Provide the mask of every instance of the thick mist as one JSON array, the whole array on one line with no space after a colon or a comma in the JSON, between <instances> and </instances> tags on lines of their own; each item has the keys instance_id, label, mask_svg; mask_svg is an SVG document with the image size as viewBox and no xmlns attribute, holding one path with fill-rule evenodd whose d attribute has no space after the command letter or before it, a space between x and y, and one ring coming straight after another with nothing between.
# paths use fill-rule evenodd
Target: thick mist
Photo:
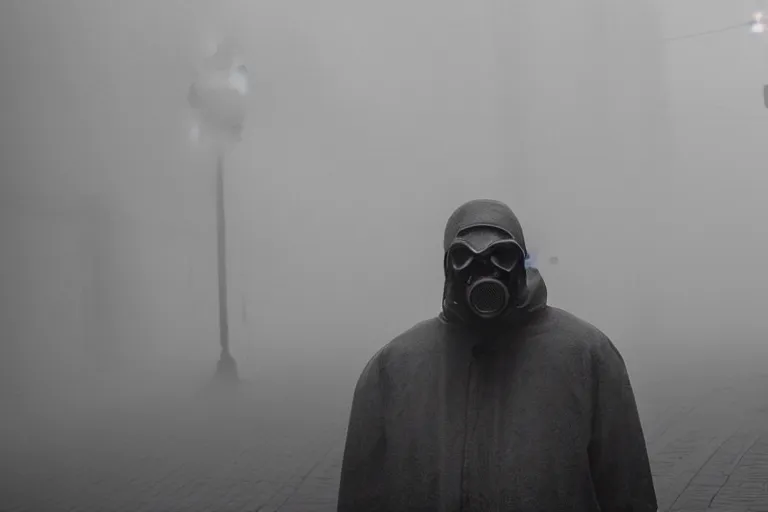
<instances>
[{"instance_id":1,"label":"thick mist","mask_svg":"<svg viewBox=\"0 0 768 512\"><path fill-rule=\"evenodd\" d=\"M597 0L570 2L436 1L191 1L5 0L0 6L1 202L0 285L3 334L0 358L3 409L28 436L33 424L66 425L74 432L106 410L155 433L165 422L160 413L198 395L211 379L218 356L214 153L188 139L191 120L186 94L200 62L222 37L234 37L241 45L251 81L245 132L225 161L230 339L241 376L258 398L245 408L258 419L264 444L279 436L318 434L314 450L341 437L355 380L368 358L395 335L439 311L442 288L442 230L449 213L464 200L487 196L508 202L521 219L533 256L547 283L551 302L595 323L613 339L627 360L644 414L653 415L661 395L668 401L767 362L763 256L768 240L759 220L765 215L764 138L768 123L760 92L768 77L765 44L747 32L669 44L665 37L739 21L750 16L754 2L697 2L697 16L690 15L692 0L659 3ZM204 422L212 436L233 438L250 430L241 416L228 430ZM289 457L275 448L275 461Z\"/></svg>"}]
</instances>

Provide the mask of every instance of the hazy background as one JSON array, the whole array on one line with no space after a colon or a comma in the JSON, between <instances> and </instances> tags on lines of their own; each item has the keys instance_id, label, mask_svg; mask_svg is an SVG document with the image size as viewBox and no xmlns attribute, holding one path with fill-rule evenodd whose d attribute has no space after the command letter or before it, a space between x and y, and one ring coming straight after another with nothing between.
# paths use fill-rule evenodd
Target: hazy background
<instances>
[{"instance_id":1,"label":"hazy background","mask_svg":"<svg viewBox=\"0 0 768 512\"><path fill-rule=\"evenodd\" d=\"M0 359L3 401L18 418L51 410L52 405L87 407L107 403L136 408L151 396L192 394L211 377L218 355L213 155L188 141L190 117L185 94L208 47L224 35L239 39L252 80L244 139L228 157L226 181L232 350L242 375L273 400L271 415L312 404L342 425L356 376L375 350L414 323L438 313L442 288L441 245L443 224L454 207L468 199L490 196L507 202L517 212L550 291L550 302L586 318L608 333L624 353L644 404L657 392L700 387L712 378L764 366L768 274L763 270L768 233L764 228L768 118L761 92L768 79L767 40L746 30L673 42L665 38L746 21L760 4L753 1L700 0L533 2L431 0L371 2L340 0L185 1L5 0L0 4L0 277L2 341ZM673 379L674 387L659 387L660 379Z\"/></svg>"}]
</instances>

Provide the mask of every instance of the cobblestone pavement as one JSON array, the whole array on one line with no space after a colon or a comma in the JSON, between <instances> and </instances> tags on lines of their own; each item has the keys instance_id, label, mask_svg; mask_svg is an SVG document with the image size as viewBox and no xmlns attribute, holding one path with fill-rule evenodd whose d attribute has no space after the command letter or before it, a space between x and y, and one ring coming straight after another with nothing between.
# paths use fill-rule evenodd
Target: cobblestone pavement
<instances>
[{"instance_id":1,"label":"cobblestone pavement","mask_svg":"<svg viewBox=\"0 0 768 512\"><path fill-rule=\"evenodd\" d=\"M290 409L245 398L232 403L182 406L149 413L125 415L114 411L111 417L92 421L87 428L61 421L53 428L19 429L4 423L0 448L0 512L175 512L332 512L335 507L346 413L328 414L304 404ZM703 393L696 399L646 397L646 405L641 404L661 510L679 512L768 511L768 378L755 377Z\"/></svg>"},{"instance_id":2,"label":"cobblestone pavement","mask_svg":"<svg viewBox=\"0 0 768 512\"><path fill-rule=\"evenodd\" d=\"M660 507L664 511L696 512L707 511L751 512L768 511L768 392L768 380L763 376L754 376L720 389L704 394L699 401L677 410L665 421L658 421L647 434L649 448Z\"/></svg>"}]
</instances>

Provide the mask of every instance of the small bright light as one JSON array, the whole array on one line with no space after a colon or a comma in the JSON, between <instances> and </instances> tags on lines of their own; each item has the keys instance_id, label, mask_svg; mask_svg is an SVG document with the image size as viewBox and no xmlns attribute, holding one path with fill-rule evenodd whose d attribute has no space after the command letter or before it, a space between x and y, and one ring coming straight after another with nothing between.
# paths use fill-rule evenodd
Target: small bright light
<instances>
[{"instance_id":1,"label":"small bright light","mask_svg":"<svg viewBox=\"0 0 768 512\"><path fill-rule=\"evenodd\" d=\"M228 82L231 87L244 96L248 94L248 76L247 69L243 64L230 71Z\"/></svg>"},{"instance_id":2,"label":"small bright light","mask_svg":"<svg viewBox=\"0 0 768 512\"><path fill-rule=\"evenodd\" d=\"M751 31L754 33L761 33L765 32L766 28L766 26L763 22L756 21L751 24Z\"/></svg>"}]
</instances>

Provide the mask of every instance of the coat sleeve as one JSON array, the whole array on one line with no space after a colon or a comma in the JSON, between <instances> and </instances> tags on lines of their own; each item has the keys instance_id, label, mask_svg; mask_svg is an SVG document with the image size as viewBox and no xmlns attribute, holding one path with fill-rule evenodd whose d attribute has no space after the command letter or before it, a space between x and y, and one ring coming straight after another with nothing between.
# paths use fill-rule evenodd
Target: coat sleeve
<instances>
[{"instance_id":1,"label":"coat sleeve","mask_svg":"<svg viewBox=\"0 0 768 512\"><path fill-rule=\"evenodd\" d=\"M386 471L385 467L386 439L384 424L384 406L382 394L379 360L379 353L366 365L355 388L346 437L341 473L337 512L385 511L387 506L386 499Z\"/></svg>"},{"instance_id":2,"label":"coat sleeve","mask_svg":"<svg viewBox=\"0 0 768 512\"><path fill-rule=\"evenodd\" d=\"M593 381L594 385L592 438L589 447L590 468L595 491L602 512L656 512L658 508L646 444L634 395L624 360L612 342L603 335L600 341L593 347L592 356Z\"/></svg>"}]
</instances>

